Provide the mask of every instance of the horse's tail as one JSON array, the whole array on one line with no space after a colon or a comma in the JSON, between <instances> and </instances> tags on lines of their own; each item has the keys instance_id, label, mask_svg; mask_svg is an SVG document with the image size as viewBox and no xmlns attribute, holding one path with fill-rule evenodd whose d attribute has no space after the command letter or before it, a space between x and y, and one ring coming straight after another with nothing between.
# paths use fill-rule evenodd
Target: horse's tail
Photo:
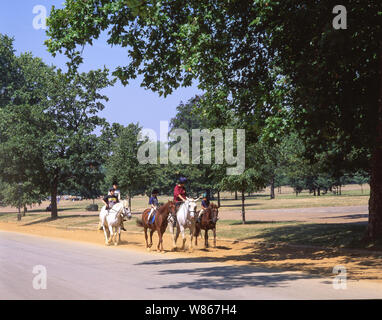
<instances>
[{"instance_id":1,"label":"horse's tail","mask_svg":"<svg viewBox=\"0 0 382 320\"><path fill-rule=\"evenodd\" d=\"M145 223L143 222L144 214L149 212L150 210L151 209L147 209L143 211L141 219L137 219L136 221L136 225L140 227L145 227Z\"/></svg>"},{"instance_id":2,"label":"horse's tail","mask_svg":"<svg viewBox=\"0 0 382 320\"><path fill-rule=\"evenodd\" d=\"M195 225L194 234L195 237L198 237L200 233L201 230L201 226L199 222L198 221Z\"/></svg>"},{"instance_id":3,"label":"horse's tail","mask_svg":"<svg viewBox=\"0 0 382 320\"><path fill-rule=\"evenodd\" d=\"M144 227L144 222L143 224L142 220L138 219L136 221L136 225L140 227Z\"/></svg>"}]
</instances>

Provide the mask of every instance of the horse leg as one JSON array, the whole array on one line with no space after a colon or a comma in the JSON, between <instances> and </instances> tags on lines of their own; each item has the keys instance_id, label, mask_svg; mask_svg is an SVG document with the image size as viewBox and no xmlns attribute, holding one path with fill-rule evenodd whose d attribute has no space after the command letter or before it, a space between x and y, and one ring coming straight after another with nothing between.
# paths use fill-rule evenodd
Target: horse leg
<instances>
[{"instance_id":1,"label":"horse leg","mask_svg":"<svg viewBox=\"0 0 382 320\"><path fill-rule=\"evenodd\" d=\"M152 238L153 234L155 231L156 230L150 230L150 249L152 246L153 242Z\"/></svg>"},{"instance_id":2,"label":"horse leg","mask_svg":"<svg viewBox=\"0 0 382 320\"><path fill-rule=\"evenodd\" d=\"M113 227L112 226L113 234L111 238L112 238L112 242L115 246L116 238L116 229L117 228Z\"/></svg>"},{"instance_id":3,"label":"horse leg","mask_svg":"<svg viewBox=\"0 0 382 320\"><path fill-rule=\"evenodd\" d=\"M184 228L181 228L180 233L181 231L183 243L182 244L181 250L185 250L185 246L186 240L185 232Z\"/></svg>"},{"instance_id":4,"label":"horse leg","mask_svg":"<svg viewBox=\"0 0 382 320\"><path fill-rule=\"evenodd\" d=\"M148 241L147 228L145 225L144 230L144 232L146 244L146 248L149 252L150 247L149 249Z\"/></svg>"},{"instance_id":5,"label":"horse leg","mask_svg":"<svg viewBox=\"0 0 382 320\"><path fill-rule=\"evenodd\" d=\"M208 248L208 228L206 228L205 233L205 248Z\"/></svg>"},{"instance_id":6,"label":"horse leg","mask_svg":"<svg viewBox=\"0 0 382 320\"><path fill-rule=\"evenodd\" d=\"M108 244L111 244L113 240L114 235L113 228L112 226L109 226L109 232L110 234Z\"/></svg>"},{"instance_id":7,"label":"horse leg","mask_svg":"<svg viewBox=\"0 0 382 320\"><path fill-rule=\"evenodd\" d=\"M119 233L116 233L116 243L115 241L114 245L118 245L120 241L121 228L119 225L117 228L117 232Z\"/></svg>"},{"instance_id":8,"label":"horse leg","mask_svg":"<svg viewBox=\"0 0 382 320\"><path fill-rule=\"evenodd\" d=\"M173 251L176 250L176 241L174 232L174 228L171 222L169 226L169 227L172 238L173 243L173 247L172 249Z\"/></svg>"},{"instance_id":9,"label":"horse leg","mask_svg":"<svg viewBox=\"0 0 382 320\"><path fill-rule=\"evenodd\" d=\"M161 252L164 253L163 242L163 235L165 231L165 228L164 230L160 230L160 240Z\"/></svg>"},{"instance_id":10,"label":"horse leg","mask_svg":"<svg viewBox=\"0 0 382 320\"><path fill-rule=\"evenodd\" d=\"M213 230L214 242L214 246L216 249L216 226Z\"/></svg>"},{"instance_id":11,"label":"horse leg","mask_svg":"<svg viewBox=\"0 0 382 320\"><path fill-rule=\"evenodd\" d=\"M108 245L108 235L107 231L108 229L103 225L102 227L104 232L105 240L105 244Z\"/></svg>"},{"instance_id":12,"label":"horse leg","mask_svg":"<svg viewBox=\"0 0 382 320\"><path fill-rule=\"evenodd\" d=\"M194 229L192 226L190 229L190 246L189 250L192 251L193 249L193 243Z\"/></svg>"},{"instance_id":13,"label":"horse leg","mask_svg":"<svg viewBox=\"0 0 382 320\"><path fill-rule=\"evenodd\" d=\"M161 250L161 244L162 238L162 234L160 229L158 229L157 232L158 232L158 236L159 240L158 239L157 251L160 252Z\"/></svg>"},{"instance_id":14,"label":"horse leg","mask_svg":"<svg viewBox=\"0 0 382 320\"><path fill-rule=\"evenodd\" d=\"M176 251L177 246L176 248L176 243L180 233L180 226L177 226L176 232L175 235L174 244L175 244L174 248Z\"/></svg>"}]
</instances>

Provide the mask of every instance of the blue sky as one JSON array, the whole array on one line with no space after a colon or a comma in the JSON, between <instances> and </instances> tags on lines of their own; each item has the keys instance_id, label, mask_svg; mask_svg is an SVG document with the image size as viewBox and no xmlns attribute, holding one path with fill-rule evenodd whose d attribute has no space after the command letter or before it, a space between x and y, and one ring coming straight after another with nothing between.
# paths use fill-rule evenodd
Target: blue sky
<instances>
[{"instance_id":1,"label":"blue sky","mask_svg":"<svg viewBox=\"0 0 382 320\"><path fill-rule=\"evenodd\" d=\"M170 96L164 98L155 93L140 87L140 79L134 79L128 86L124 87L118 82L112 87L105 89L104 93L109 97L109 101L105 103L105 109L99 114L110 122L116 122L126 125L132 122L139 122L142 127L154 129L157 133L159 139L159 120L170 120L176 113L176 107L181 101L185 102L196 94L202 93L195 84L191 87L178 89ZM36 30L32 23L37 14L32 13L34 6L41 5L46 7L48 14L52 5L59 7L63 4L63 0L7 0L2 2L2 7L0 11L0 33L6 34L15 38L14 44L17 54L28 51L41 58L48 64L53 64L61 68L65 68L66 57L62 56L52 57L44 45L46 38L45 30ZM117 65L126 65L128 61L127 50L119 47L108 47L104 35L97 41L91 46L87 46L83 52L84 62L80 71L86 71L106 67L112 71Z\"/></svg>"}]
</instances>

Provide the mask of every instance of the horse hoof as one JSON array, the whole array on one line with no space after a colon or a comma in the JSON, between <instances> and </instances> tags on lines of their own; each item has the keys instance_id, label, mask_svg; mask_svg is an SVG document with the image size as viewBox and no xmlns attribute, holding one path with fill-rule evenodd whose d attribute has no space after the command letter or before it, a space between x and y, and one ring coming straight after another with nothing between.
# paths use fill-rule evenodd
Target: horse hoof
<instances>
[{"instance_id":1,"label":"horse hoof","mask_svg":"<svg viewBox=\"0 0 382 320\"><path fill-rule=\"evenodd\" d=\"M150 247L147 247L146 249L149 253L150 251Z\"/></svg>"}]
</instances>

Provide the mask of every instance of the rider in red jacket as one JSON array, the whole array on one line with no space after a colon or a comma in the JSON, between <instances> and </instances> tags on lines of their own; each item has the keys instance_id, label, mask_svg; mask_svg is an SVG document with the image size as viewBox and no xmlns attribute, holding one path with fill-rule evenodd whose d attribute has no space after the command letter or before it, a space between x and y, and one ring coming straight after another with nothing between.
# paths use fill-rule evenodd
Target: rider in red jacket
<instances>
[{"instance_id":1,"label":"rider in red jacket","mask_svg":"<svg viewBox=\"0 0 382 320\"><path fill-rule=\"evenodd\" d=\"M187 181L188 180L184 177L180 177L177 184L174 189L174 199L176 206L177 209L183 201L186 201L186 196L187 198L186 191L186 190L184 186Z\"/></svg>"}]
</instances>

